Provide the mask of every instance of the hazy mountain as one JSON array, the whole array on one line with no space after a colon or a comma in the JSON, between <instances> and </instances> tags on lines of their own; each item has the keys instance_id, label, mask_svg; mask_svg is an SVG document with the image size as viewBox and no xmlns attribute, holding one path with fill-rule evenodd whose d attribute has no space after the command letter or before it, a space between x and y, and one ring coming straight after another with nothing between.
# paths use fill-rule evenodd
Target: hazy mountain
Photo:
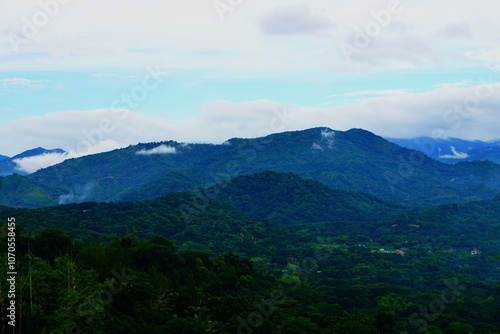
<instances>
[{"instance_id":1,"label":"hazy mountain","mask_svg":"<svg viewBox=\"0 0 500 334\"><path fill-rule=\"evenodd\" d=\"M64 153L65 151L61 149L47 149L39 147L37 148L31 149L23 152L12 157L9 157L0 155L0 176L6 176L11 175L15 173L22 175L27 175L28 173L19 168L19 165L14 161L19 159L30 158L47 154L58 153Z\"/></svg>"},{"instance_id":2,"label":"hazy mountain","mask_svg":"<svg viewBox=\"0 0 500 334\"><path fill-rule=\"evenodd\" d=\"M445 163L454 164L463 161L488 160L500 164L500 140L488 142L476 141L468 141L456 138L440 139L436 139L428 137L421 137L412 139L400 139L388 138L386 139L400 146L420 151L435 159Z\"/></svg>"},{"instance_id":3,"label":"hazy mountain","mask_svg":"<svg viewBox=\"0 0 500 334\"><path fill-rule=\"evenodd\" d=\"M491 198L500 191L500 165L486 161L464 162L454 165L445 164L434 160L419 152L403 148L365 130L355 129L343 132L324 128L314 128L306 130L281 133L253 139L231 139L221 145L205 144L185 144L172 141L156 143L139 144L122 149L70 160L25 176L24 192L40 194L40 201L26 198L20 192L10 191L7 195L0 187L0 197L3 205L33 207L47 205L47 198L51 198L51 204L90 201L105 201L136 200L155 197L174 191L193 189L225 182L235 176L269 171L282 172L292 172L302 177L318 181L333 189L353 190L374 195L383 199L411 204L437 204ZM10 182L8 177L0 180L1 184Z\"/></svg>"},{"instance_id":4,"label":"hazy mountain","mask_svg":"<svg viewBox=\"0 0 500 334\"><path fill-rule=\"evenodd\" d=\"M0 176L6 176L11 175L15 173L26 175L26 173L24 173L20 170L18 169L18 165L12 161L11 157L8 157L0 159Z\"/></svg>"}]
</instances>

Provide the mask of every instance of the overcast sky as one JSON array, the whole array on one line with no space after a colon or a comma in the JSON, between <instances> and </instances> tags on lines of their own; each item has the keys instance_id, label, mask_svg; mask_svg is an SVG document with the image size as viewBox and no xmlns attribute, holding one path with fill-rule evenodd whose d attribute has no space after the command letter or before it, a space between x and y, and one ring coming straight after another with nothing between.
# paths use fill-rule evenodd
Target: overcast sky
<instances>
[{"instance_id":1,"label":"overcast sky","mask_svg":"<svg viewBox=\"0 0 500 334\"><path fill-rule=\"evenodd\" d=\"M275 132L325 126L338 130L362 128L387 137L444 136L486 140L500 139L500 37L499 2L495 0L406 0L396 1L360 0L178 0L106 0L45 0L35 1L3 0L0 5L0 154L11 156L32 147L61 148L75 156L99 152L140 142L168 140L220 143L232 137L255 137Z\"/></svg>"}]
</instances>

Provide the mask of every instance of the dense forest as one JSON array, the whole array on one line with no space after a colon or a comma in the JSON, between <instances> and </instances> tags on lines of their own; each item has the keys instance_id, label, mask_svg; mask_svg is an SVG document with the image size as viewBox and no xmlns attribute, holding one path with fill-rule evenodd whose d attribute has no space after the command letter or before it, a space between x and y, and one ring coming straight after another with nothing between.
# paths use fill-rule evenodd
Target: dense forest
<instances>
[{"instance_id":1,"label":"dense forest","mask_svg":"<svg viewBox=\"0 0 500 334\"><path fill-rule=\"evenodd\" d=\"M310 250L284 267L255 258L247 258L228 253L211 258L203 252L193 251L177 252L173 243L162 237L139 241L133 233L104 244L81 244L59 230L46 230L34 237L24 236L18 238L19 265L17 280L17 330L28 333L225 333L463 333L499 333L498 313L500 302L493 283L481 282L474 278L474 270L480 270L486 261L482 258L469 273L457 271L447 255L442 254L423 257L417 253L405 255L374 253L363 247L336 247L325 243L314 251ZM3 332L6 332L5 297L2 301ZM2 272L6 272L6 257L2 255ZM2 282L2 291L9 290L5 278Z\"/></svg>"},{"instance_id":2,"label":"dense forest","mask_svg":"<svg viewBox=\"0 0 500 334\"><path fill-rule=\"evenodd\" d=\"M500 195L491 200L426 207L409 207L381 200L374 196L352 191L333 190L315 181L303 179L293 174L267 172L234 178L228 182L190 192L171 193L159 198L140 201L71 204L37 209L0 208L1 226L0 252L2 259L1 304L2 332L9 331L7 314L9 283L7 279L8 217L16 217L16 333L272 333L438 333L455 334L500 333L500 299L498 287L500 276L500 241L497 236L500 225Z\"/></svg>"}]
</instances>

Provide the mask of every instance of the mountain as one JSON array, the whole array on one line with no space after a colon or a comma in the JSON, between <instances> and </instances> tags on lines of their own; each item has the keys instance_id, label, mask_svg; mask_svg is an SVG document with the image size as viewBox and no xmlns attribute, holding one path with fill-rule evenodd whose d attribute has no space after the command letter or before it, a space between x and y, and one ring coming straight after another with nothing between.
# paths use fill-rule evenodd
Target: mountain
<instances>
[{"instance_id":1,"label":"mountain","mask_svg":"<svg viewBox=\"0 0 500 334\"><path fill-rule=\"evenodd\" d=\"M47 205L47 198L51 198L50 205L88 201L112 201L135 200L157 197L172 191L191 190L223 183L236 176L269 171L286 173L291 172L305 178L320 182L333 189L352 190L373 195L386 200L409 204L429 205L491 198L500 192L500 165L487 161L462 162L455 165L445 164L434 160L417 151L403 148L365 130L334 131L328 128L315 128L307 130L279 133L260 138L246 139L233 138L220 145L208 144L186 144L172 141L140 144L109 152L67 160L62 163L39 171L24 177L26 181L25 191L38 194L39 198L24 200L22 194L15 191L3 192L1 185L9 182L9 177L0 179L0 205L14 206L37 207Z\"/></svg>"},{"instance_id":2,"label":"mountain","mask_svg":"<svg viewBox=\"0 0 500 334\"><path fill-rule=\"evenodd\" d=\"M456 138L447 138L447 139L424 137L409 139L402 139L386 138L391 142L403 147L423 152L433 159L446 163L453 164L463 161L488 160L500 164L500 140L488 142L478 141L468 141Z\"/></svg>"},{"instance_id":3,"label":"mountain","mask_svg":"<svg viewBox=\"0 0 500 334\"><path fill-rule=\"evenodd\" d=\"M20 294L16 305L27 305L18 321L27 332L63 332L75 327L85 333L143 333L237 333L419 333L428 308L440 303L446 306L446 314L435 318L428 328L434 333L499 333L498 259L494 257L500 253L500 195L488 200L423 208L406 207L353 191L333 190L315 181L301 178L291 173L264 172L236 177L225 182L191 192L169 193L159 198L134 201L69 204L35 209L0 208L0 217L16 217L16 248L22 254L16 262L18 282L33 282L33 294ZM0 223L0 247L7 250L9 229L4 218Z\"/></svg>"},{"instance_id":4,"label":"mountain","mask_svg":"<svg viewBox=\"0 0 500 334\"><path fill-rule=\"evenodd\" d=\"M51 154L56 153L61 154L66 152L61 149L46 149L39 147L37 148L31 149L23 152L12 157L9 157L0 155L0 176L6 176L11 175L15 173L21 175L25 175L29 174L20 169L18 163L17 165L16 160L20 159L29 158L40 156L47 154Z\"/></svg>"},{"instance_id":5,"label":"mountain","mask_svg":"<svg viewBox=\"0 0 500 334\"><path fill-rule=\"evenodd\" d=\"M252 256L260 255L269 244L262 244L264 239L273 239L266 242L283 244L284 249L292 239L324 237L341 238L342 234L349 236L350 244L370 240L381 245L396 247L405 245L408 240L413 244L426 244L445 249L449 247L464 249L477 247L491 254L500 253L500 240L497 232L500 225L500 195L490 200L446 205L430 208L413 208L381 200L373 196L353 191L333 190L313 180L307 180L290 173L265 172L235 177L222 185L217 185L194 192L180 192L170 193L158 198L134 201L69 204L35 209L19 209L0 207L0 216L15 217L25 229L37 234L47 228L57 228L82 240L110 241L115 235L122 235L136 230L137 237L145 239L161 236L171 239L179 246L183 245L210 252L219 253L230 250ZM210 249L205 246L209 243L213 243ZM255 239L260 240L258 244L252 243Z\"/></svg>"},{"instance_id":6,"label":"mountain","mask_svg":"<svg viewBox=\"0 0 500 334\"><path fill-rule=\"evenodd\" d=\"M12 157L12 160L34 157L47 154L53 154L55 153L60 154L65 153L65 151L61 149L55 148L57 149L46 149L41 147L37 147L39 148L30 149Z\"/></svg>"},{"instance_id":7,"label":"mountain","mask_svg":"<svg viewBox=\"0 0 500 334\"><path fill-rule=\"evenodd\" d=\"M53 198L43 189L41 187L34 184L24 177L18 174L14 174L0 179L0 203L8 203L9 206L18 207L32 207L33 203L37 203L37 206L46 206L53 205ZM15 196L11 195L15 193Z\"/></svg>"},{"instance_id":8,"label":"mountain","mask_svg":"<svg viewBox=\"0 0 500 334\"><path fill-rule=\"evenodd\" d=\"M11 175L15 173L26 175L26 173L24 173L18 169L18 165L9 157L5 157L0 160L0 177Z\"/></svg>"},{"instance_id":9,"label":"mountain","mask_svg":"<svg viewBox=\"0 0 500 334\"><path fill-rule=\"evenodd\" d=\"M294 174L288 173L265 172L263 173L240 176L221 186L216 198L220 201L228 202L239 210L255 220L266 220L280 225L301 224L305 225L323 222L335 223L337 227L345 223L350 225L354 223L372 223L383 215L388 216L401 210L402 207L390 202L383 201L371 195L351 191L335 190L313 180L305 180Z\"/></svg>"}]
</instances>

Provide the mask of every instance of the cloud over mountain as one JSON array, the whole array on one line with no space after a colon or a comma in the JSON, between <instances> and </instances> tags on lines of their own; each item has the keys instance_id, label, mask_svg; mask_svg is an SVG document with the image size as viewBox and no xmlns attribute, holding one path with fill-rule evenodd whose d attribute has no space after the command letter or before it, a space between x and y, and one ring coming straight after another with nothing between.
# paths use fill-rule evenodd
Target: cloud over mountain
<instances>
[{"instance_id":1,"label":"cloud over mountain","mask_svg":"<svg viewBox=\"0 0 500 334\"><path fill-rule=\"evenodd\" d=\"M136 154L141 155L146 155L165 154L173 154L177 153L176 147L172 147L167 145L161 145L154 148L148 150L144 149L142 149L136 152Z\"/></svg>"}]
</instances>

